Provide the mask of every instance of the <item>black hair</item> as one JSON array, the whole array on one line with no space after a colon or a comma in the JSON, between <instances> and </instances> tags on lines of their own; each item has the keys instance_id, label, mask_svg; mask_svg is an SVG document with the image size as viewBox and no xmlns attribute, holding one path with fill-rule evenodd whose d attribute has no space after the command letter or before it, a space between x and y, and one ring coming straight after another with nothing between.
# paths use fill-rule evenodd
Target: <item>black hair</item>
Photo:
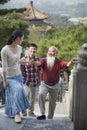
<instances>
[{"instance_id":1,"label":"black hair","mask_svg":"<svg viewBox=\"0 0 87 130\"><path fill-rule=\"evenodd\" d=\"M11 45L13 41L15 41L19 36L20 38L24 35L23 32L20 30L17 30L13 31L7 42L7 45Z\"/></svg>"},{"instance_id":2,"label":"black hair","mask_svg":"<svg viewBox=\"0 0 87 130\"><path fill-rule=\"evenodd\" d=\"M28 48L33 47L35 47L37 50L38 46L34 43L29 43L27 46Z\"/></svg>"}]
</instances>

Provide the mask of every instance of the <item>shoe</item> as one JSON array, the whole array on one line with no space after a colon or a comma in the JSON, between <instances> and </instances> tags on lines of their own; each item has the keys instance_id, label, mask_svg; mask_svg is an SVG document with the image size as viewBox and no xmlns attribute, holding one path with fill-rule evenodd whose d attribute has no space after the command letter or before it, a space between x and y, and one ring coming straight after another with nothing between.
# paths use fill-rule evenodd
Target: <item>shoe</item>
<instances>
[{"instance_id":1,"label":"shoe","mask_svg":"<svg viewBox=\"0 0 87 130\"><path fill-rule=\"evenodd\" d=\"M23 113L22 112L22 116L27 116L27 112Z\"/></svg>"},{"instance_id":2,"label":"shoe","mask_svg":"<svg viewBox=\"0 0 87 130\"><path fill-rule=\"evenodd\" d=\"M44 115L40 115L42 116L38 116L37 119L40 120L46 120L46 116Z\"/></svg>"},{"instance_id":3,"label":"shoe","mask_svg":"<svg viewBox=\"0 0 87 130\"><path fill-rule=\"evenodd\" d=\"M53 117L48 117L48 119L53 119Z\"/></svg>"},{"instance_id":4,"label":"shoe","mask_svg":"<svg viewBox=\"0 0 87 130\"><path fill-rule=\"evenodd\" d=\"M15 122L17 123L21 123L22 120L21 119L20 115L16 114L18 115L15 115Z\"/></svg>"},{"instance_id":5,"label":"shoe","mask_svg":"<svg viewBox=\"0 0 87 130\"><path fill-rule=\"evenodd\" d=\"M36 116L33 112L29 112L29 116L36 117Z\"/></svg>"}]
</instances>

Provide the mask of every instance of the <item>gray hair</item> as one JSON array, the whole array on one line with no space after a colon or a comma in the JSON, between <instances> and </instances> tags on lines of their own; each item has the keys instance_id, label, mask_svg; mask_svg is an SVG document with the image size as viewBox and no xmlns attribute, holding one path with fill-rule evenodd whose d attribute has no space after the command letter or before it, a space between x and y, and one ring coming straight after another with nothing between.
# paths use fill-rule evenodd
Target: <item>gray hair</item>
<instances>
[{"instance_id":1,"label":"gray hair","mask_svg":"<svg viewBox=\"0 0 87 130\"><path fill-rule=\"evenodd\" d=\"M54 46L52 46L48 49L53 48L55 51L57 55L58 52L58 48Z\"/></svg>"}]
</instances>

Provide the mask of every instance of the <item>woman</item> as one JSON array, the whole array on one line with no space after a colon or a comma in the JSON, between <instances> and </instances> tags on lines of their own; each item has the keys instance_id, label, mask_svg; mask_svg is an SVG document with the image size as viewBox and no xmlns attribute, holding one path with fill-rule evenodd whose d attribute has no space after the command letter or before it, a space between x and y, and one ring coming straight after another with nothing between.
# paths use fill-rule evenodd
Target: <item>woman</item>
<instances>
[{"instance_id":1,"label":"woman","mask_svg":"<svg viewBox=\"0 0 87 130\"><path fill-rule=\"evenodd\" d=\"M9 117L13 117L13 115L16 123L20 123L22 121L20 116L20 112L25 112L27 108L29 108L30 105L26 95L23 88L22 77L20 68L20 64L19 63L24 61L21 61L20 58L22 50L22 47L20 46L23 41L24 36L23 32L19 30L15 30L11 35L9 39L8 40L7 45L4 46L1 51L2 66L3 70L3 85L6 91L6 101L5 112Z\"/></svg>"}]
</instances>

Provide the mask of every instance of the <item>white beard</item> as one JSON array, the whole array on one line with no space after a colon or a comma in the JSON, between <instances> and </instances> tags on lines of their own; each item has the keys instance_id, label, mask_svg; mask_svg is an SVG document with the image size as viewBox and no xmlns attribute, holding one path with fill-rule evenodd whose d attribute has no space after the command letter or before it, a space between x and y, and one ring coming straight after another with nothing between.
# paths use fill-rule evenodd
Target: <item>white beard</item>
<instances>
[{"instance_id":1,"label":"white beard","mask_svg":"<svg viewBox=\"0 0 87 130\"><path fill-rule=\"evenodd\" d=\"M54 65L55 60L55 56L51 56L47 55L47 67L50 69L52 69Z\"/></svg>"}]
</instances>

